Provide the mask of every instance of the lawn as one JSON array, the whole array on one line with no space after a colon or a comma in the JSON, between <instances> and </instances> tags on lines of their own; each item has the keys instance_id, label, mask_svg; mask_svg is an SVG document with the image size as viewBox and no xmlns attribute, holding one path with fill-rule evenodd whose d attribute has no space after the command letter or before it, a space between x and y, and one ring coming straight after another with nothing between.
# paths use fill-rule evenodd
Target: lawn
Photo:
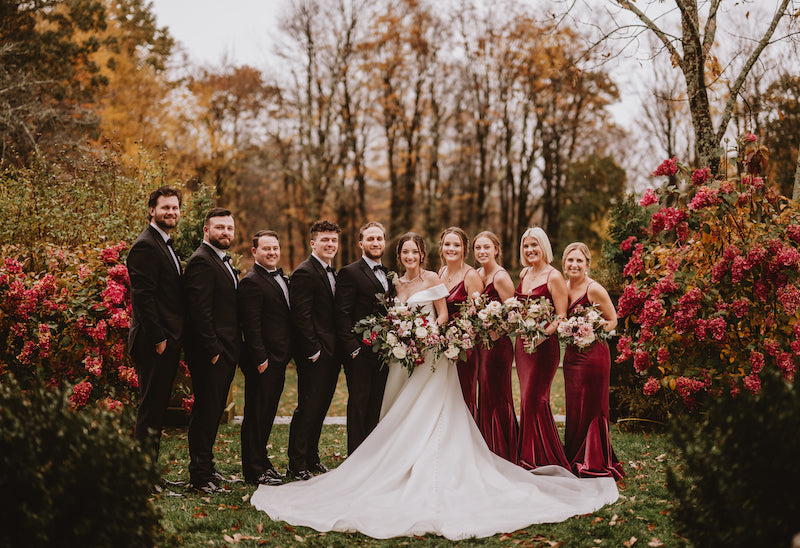
<instances>
[{"instance_id":1,"label":"lawn","mask_svg":"<svg viewBox=\"0 0 800 548\"><path fill-rule=\"evenodd\" d=\"M487 538L452 542L437 536L407 537L379 541L360 534L322 533L303 527L292 527L282 522L272 522L265 513L256 511L248 502L255 488L241 483L230 485L231 493L210 496L204 496L176 487L185 497L179 498L161 495L152 499L162 515L163 532L160 546L358 546L371 547L406 546L520 546L524 547L641 546L686 546L686 541L677 535L670 517L673 501L665 485L665 468L676 456L666 435L621 432L616 426L611 426L614 447L628 474L618 485L621 495L617 502L590 515L579 516L557 524L535 525L523 530ZM185 429L172 428L167 430L162 441L161 463L166 467L166 478L175 481L187 481L188 450ZM222 474L241 477L239 427L236 423L221 426L215 449L216 466ZM323 463L330 468L337 466L346 454L346 426L329 425L324 427L320 448ZM287 460L288 425L275 425L270 442L270 459L279 470L285 471ZM279 415L291 415L296 394L294 370L290 368ZM346 402L343 374L329 415L344 415ZM559 371L553 389L554 413L563 414L563 379ZM243 398L241 379L237 377L233 391L234 400ZM518 406L518 384L514 375L515 392ZM241 413L241 402L237 401L236 413Z\"/></svg>"}]
</instances>

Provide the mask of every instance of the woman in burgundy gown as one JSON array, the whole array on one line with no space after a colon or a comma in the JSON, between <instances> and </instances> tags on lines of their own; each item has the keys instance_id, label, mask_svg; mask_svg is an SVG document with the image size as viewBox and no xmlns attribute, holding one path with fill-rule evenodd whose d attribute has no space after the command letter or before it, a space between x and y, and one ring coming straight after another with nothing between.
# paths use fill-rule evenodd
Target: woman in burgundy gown
<instances>
[{"instance_id":1,"label":"woman in burgundy gown","mask_svg":"<svg viewBox=\"0 0 800 548\"><path fill-rule=\"evenodd\" d=\"M478 369L478 426L489 448L496 454L514 463L517 463L518 441L518 425L514 407L511 380L511 373L513 358L513 348L509 336L503 336L494 340L490 348L478 347L479 362ZM499 239L492 232L484 231L477 235L473 243L473 254L482 267L478 270L484 285L483 293L490 299L502 302L514 295L514 287L509 273L498 264L501 251Z\"/></svg>"},{"instance_id":2,"label":"woman in burgundy gown","mask_svg":"<svg viewBox=\"0 0 800 548\"><path fill-rule=\"evenodd\" d=\"M439 276L449 292L447 299L448 316L451 320L457 317L460 311L459 306L465 302L470 295L483 290L483 283L477 271L465 263L466 255L469 248L469 241L466 233L460 227L450 227L443 231L440 241L440 257L444 266L439 270ZM477 399L478 353L473 349L468 352L465 360L457 362L457 372L465 402L471 415L477 420Z\"/></svg>"},{"instance_id":3,"label":"woman in burgundy gown","mask_svg":"<svg viewBox=\"0 0 800 548\"><path fill-rule=\"evenodd\" d=\"M567 344L563 364L566 398L566 420L565 451L573 472L580 477L613 477L618 480L625 474L610 442L609 411L610 354L606 341L597 340L590 346L582 350ZM591 255L587 246L579 241L566 246L563 255L563 267L568 278L569 314L579 305L587 306L597 305L603 317L605 330L612 331L617 325L616 311L607 292L600 284L588 277Z\"/></svg>"},{"instance_id":4,"label":"woman in burgundy gown","mask_svg":"<svg viewBox=\"0 0 800 548\"><path fill-rule=\"evenodd\" d=\"M550 265L553 258L550 242L545 232L539 227L527 229L521 238L520 253L521 264L526 266L520 273L520 282L515 295L521 301L532 298L544 297L553 304L558 319L546 328L547 337L537 339L534 353L527 353L522 337L516 339L514 356L520 384L521 402L519 440L519 465L530 470L545 465L559 465L570 469L555 423L550 405L550 389L560 362L560 347L556 331L559 319L565 317L568 304L567 286L561 273Z\"/></svg>"}]
</instances>

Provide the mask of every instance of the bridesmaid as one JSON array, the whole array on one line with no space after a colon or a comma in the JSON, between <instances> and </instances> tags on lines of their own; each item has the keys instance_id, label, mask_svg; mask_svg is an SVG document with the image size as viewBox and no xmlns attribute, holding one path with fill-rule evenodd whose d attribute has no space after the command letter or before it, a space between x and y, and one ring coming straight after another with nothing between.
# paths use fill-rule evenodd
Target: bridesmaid
<instances>
[{"instance_id":1,"label":"bridesmaid","mask_svg":"<svg viewBox=\"0 0 800 548\"><path fill-rule=\"evenodd\" d=\"M448 318L455 318L459 313L459 306L466 301L468 297L483 290L483 281L477 271L465 263L465 256L468 251L469 241L466 233L460 227L449 227L443 231L440 241L440 257L443 265L438 275L450 293L447 298ZM477 402L476 398L478 367L478 354L476 350L471 350L464 361L457 362L458 375L464 399L470 413L477 422Z\"/></svg>"},{"instance_id":2,"label":"bridesmaid","mask_svg":"<svg viewBox=\"0 0 800 548\"><path fill-rule=\"evenodd\" d=\"M511 371L513 359L513 348L509 336L504 336L495 340L489 350L479 345L478 386L478 426L489 448L495 453L516 464L518 449L518 425L514 407L511 380ZM503 301L514 296L514 287L510 275L498 264L501 248L498 238L492 232L484 231L477 235L473 244L473 252L476 260L481 266L478 271L484 285L483 294L488 296L490 300Z\"/></svg>"},{"instance_id":3,"label":"bridesmaid","mask_svg":"<svg viewBox=\"0 0 800 548\"><path fill-rule=\"evenodd\" d=\"M553 304L558 319L546 328L547 337L537 339L535 352L529 353L525 350L523 338L517 338L514 353L521 394L519 465L527 469L532 469L546 465L558 465L570 469L555 423L550 405L550 392L552 383L560 362L560 346L556 332L558 321L566 315L568 304L567 286L561 273L551 265L553 254L549 240L545 232L539 227L526 229L521 239L520 250L521 264L526 266L521 272L516 295L519 300L544 297Z\"/></svg>"},{"instance_id":4,"label":"bridesmaid","mask_svg":"<svg viewBox=\"0 0 800 548\"><path fill-rule=\"evenodd\" d=\"M613 477L620 480L625 474L610 442L609 411L610 355L607 342L597 340L588 349L580 350L571 345L567 345L563 364L566 398L566 420L565 451L573 472L580 477ZM603 329L611 332L617 325L616 311L607 292L600 284L588 277L591 255L587 246L579 241L566 246L563 255L563 267L568 278L569 314L577 306L597 305L604 319Z\"/></svg>"}]
</instances>

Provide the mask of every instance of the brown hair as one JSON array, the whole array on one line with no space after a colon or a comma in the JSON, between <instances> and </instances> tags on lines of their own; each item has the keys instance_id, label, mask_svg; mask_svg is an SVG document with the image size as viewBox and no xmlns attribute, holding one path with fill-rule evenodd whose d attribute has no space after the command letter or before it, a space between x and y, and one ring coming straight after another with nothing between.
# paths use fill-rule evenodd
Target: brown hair
<instances>
[{"instance_id":1,"label":"brown hair","mask_svg":"<svg viewBox=\"0 0 800 548\"><path fill-rule=\"evenodd\" d=\"M327 220L317 220L311 225L310 230L310 240L316 240L317 234L321 232L334 232L339 234L341 230L338 224L331 222Z\"/></svg>"},{"instance_id":2,"label":"brown hair","mask_svg":"<svg viewBox=\"0 0 800 548\"><path fill-rule=\"evenodd\" d=\"M159 197L169 197L176 196L180 206L182 202L181 192L177 189L169 186L163 186L150 193L148 200L148 220L152 219L152 217L149 213L149 208L155 208Z\"/></svg>"},{"instance_id":3,"label":"brown hair","mask_svg":"<svg viewBox=\"0 0 800 548\"><path fill-rule=\"evenodd\" d=\"M385 239L386 232L385 227L379 222L372 221L366 223L360 227L359 232L359 241L362 241L364 232L369 228L375 227L380 229L383 233Z\"/></svg>"},{"instance_id":4,"label":"brown hair","mask_svg":"<svg viewBox=\"0 0 800 548\"><path fill-rule=\"evenodd\" d=\"M396 251L398 262L402 265L401 256L402 246L408 241L413 241L416 245L420 253L420 268L423 268L426 256L426 249L424 240L420 235L413 232L407 232L400 237L397 244Z\"/></svg>"},{"instance_id":5,"label":"brown hair","mask_svg":"<svg viewBox=\"0 0 800 548\"><path fill-rule=\"evenodd\" d=\"M273 230L260 230L253 235L252 242L253 243L252 248L258 248L259 241L261 237L269 236L274 238L279 241L279 237L277 232Z\"/></svg>"},{"instance_id":6,"label":"brown hair","mask_svg":"<svg viewBox=\"0 0 800 548\"><path fill-rule=\"evenodd\" d=\"M495 261L500 264L502 256L502 247L500 243L499 239L493 232L489 231L482 231L475 236L473 240L473 254L474 252L474 247L479 238L484 237L490 240L495 247L497 251L497 253L495 257Z\"/></svg>"},{"instance_id":7,"label":"brown hair","mask_svg":"<svg viewBox=\"0 0 800 548\"><path fill-rule=\"evenodd\" d=\"M204 224L208 225L210 219L215 217L219 217L232 216L232 214L230 210L220 207L212 207L207 213L205 217Z\"/></svg>"},{"instance_id":8,"label":"brown hair","mask_svg":"<svg viewBox=\"0 0 800 548\"><path fill-rule=\"evenodd\" d=\"M469 239L465 231L459 227L455 226L451 226L444 230L440 236L439 249L439 256L443 266L446 262L443 251L443 245L445 237L450 234L456 234L461 241L464 255L464 262L467 258L469 253Z\"/></svg>"}]
</instances>

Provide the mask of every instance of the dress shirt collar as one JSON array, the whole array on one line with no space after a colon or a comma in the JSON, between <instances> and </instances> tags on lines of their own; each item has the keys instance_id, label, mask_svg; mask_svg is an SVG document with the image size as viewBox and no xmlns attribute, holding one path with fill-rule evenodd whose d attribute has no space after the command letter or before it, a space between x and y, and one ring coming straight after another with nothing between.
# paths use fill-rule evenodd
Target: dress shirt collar
<instances>
[{"instance_id":1,"label":"dress shirt collar","mask_svg":"<svg viewBox=\"0 0 800 548\"><path fill-rule=\"evenodd\" d=\"M331 265L319 257L318 257L313 251L311 255L313 257L321 264L324 269Z\"/></svg>"},{"instance_id":2,"label":"dress shirt collar","mask_svg":"<svg viewBox=\"0 0 800 548\"><path fill-rule=\"evenodd\" d=\"M381 262L377 262L369 258L365 255L362 255L362 259L366 262L369 267L374 270L375 265L376 266L382 266Z\"/></svg>"},{"instance_id":3,"label":"dress shirt collar","mask_svg":"<svg viewBox=\"0 0 800 548\"><path fill-rule=\"evenodd\" d=\"M220 259L221 260L225 257L227 253L223 250L221 250L208 242L207 240L203 240L202 243L209 246L216 253Z\"/></svg>"},{"instance_id":4,"label":"dress shirt collar","mask_svg":"<svg viewBox=\"0 0 800 548\"><path fill-rule=\"evenodd\" d=\"M151 221L150 226L154 228L160 234L164 241L165 243L170 237L168 233L167 233L163 230L155 223Z\"/></svg>"}]
</instances>

